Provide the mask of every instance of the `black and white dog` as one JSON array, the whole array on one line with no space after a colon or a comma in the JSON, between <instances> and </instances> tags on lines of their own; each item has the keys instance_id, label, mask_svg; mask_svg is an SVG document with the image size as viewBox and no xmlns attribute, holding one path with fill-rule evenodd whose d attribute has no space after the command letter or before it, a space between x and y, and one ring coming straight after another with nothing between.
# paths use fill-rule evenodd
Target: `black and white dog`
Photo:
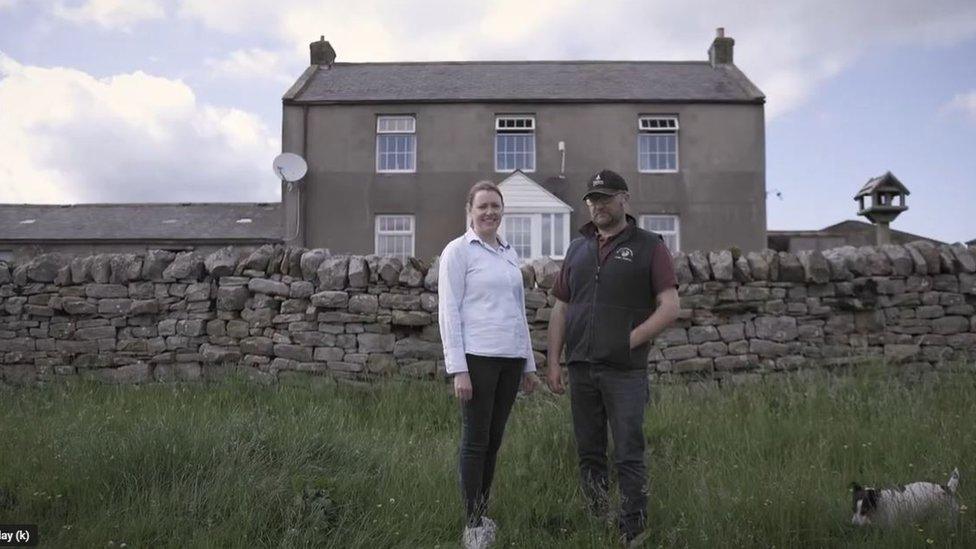
<instances>
[{"instance_id":1,"label":"black and white dog","mask_svg":"<svg viewBox=\"0 0 976 549\"><path fill-rule=\"evenodd\" d=\"M959 469L954 469L947 483L943 485L927 482L916 482L894 488L878 489L863 487L855 482L851 486L853 494L853 511L852 524L859 526L874 525L889 527L905 522L920 519L926 516L943 513L949 518L958 517L960 508L956 495L959 482Z\"/></svg>"}]
</instances>

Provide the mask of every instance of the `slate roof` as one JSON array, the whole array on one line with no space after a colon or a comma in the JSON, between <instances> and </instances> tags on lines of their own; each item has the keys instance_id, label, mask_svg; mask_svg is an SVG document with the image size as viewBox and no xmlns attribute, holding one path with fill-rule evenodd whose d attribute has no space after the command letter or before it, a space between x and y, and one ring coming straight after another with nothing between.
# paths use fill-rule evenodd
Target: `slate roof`
<instances>
[{"instance_id":1,"label":"slate roof","mask_svg":"<svg viewBox=\"0 0 976 549\"><path fill-rule=\"evenodd\" d=\"M843 234L855 232L869 232L873 233L876 229L874 224L858 220L847 220L822 228L821 232L828 234ZM944 242L932 238L894 229L891 230L892 235L908 241L919 240L925 240L940 244Z\"/></svg>"},{"instance_id":2,"label":"slate roof","mask_svg":"<svg viewBox=\"0 0 976 549\"><path fill-rule=\"evenodd\" d=\"M886 173L880 176L869 179L867 183L861 188L854 198L858 198L862 196L869 196L876 190L885 190L898 191L906 195L910 194L909 190L888 170Z\"/></svg>"},{"instance_id":3,"label":"slate roof","mask_svg":"<svg viewBox=\"0 0 976 549\"><path fill-rule=\"evenodd\" d=\"M282 212L280 203L145 203L141 204L90 204L66 205L0 204L0 241L125 241L178 240L200 242L252 242L259 241L276 242L282 239Z\"/></svg>"},{"instance_id":4,"label":"slate roof","mask_svg":"<svg viewBox=\"0 0 976 549\"><path fill-rule=\"evenodd\" d=\"M311 65L283 97L284 104L314 104L424 102L672 102L764 103L764 94L734 65L712 66L708 61L524 61L517 62L343 63L336 63L331 66Z\"/></svg>"}]
</instances>

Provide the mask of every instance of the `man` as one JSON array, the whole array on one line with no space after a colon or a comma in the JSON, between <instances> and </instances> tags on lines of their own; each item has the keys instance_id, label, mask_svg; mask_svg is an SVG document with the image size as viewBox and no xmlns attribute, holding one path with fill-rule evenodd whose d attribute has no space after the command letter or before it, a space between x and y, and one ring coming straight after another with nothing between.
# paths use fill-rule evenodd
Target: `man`
<instances>
[{"instance_id":1,"label":"man","mask_svg":"<svg viewBox=\"0 0 976 549\"><path fill-rule=\"evenodd\" d=\"M611 170L602 170L590 180L584 198L592 220L580 230L582 237L571 242L552 294L558 299L551 313L548 334L548 359L547 384L556 395L564 393L559 364L564 341L568 366L572 417L584 496L591 511L599 517L609 516L607 449L607 426L613 438L615 464L621 496L618 526L627 544L643 541L647 514L647 484L643 434L644 410L648 399L647 358L651 340L677 318L679 307L676 279L670 254L660 235L640 229L625 210L629 195L625 179Z\"/></svg>"}]
</instances>

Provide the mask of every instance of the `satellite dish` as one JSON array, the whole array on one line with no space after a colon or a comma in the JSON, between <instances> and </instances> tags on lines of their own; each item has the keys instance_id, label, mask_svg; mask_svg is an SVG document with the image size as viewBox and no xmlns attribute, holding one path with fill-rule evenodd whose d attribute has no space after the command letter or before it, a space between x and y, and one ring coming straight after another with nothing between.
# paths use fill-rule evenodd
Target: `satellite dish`
<instances>
[{"instance_id":1,"label":"satellite dish","mask_svg":"<svg viewBox=\"0 0 976 549\"><path fill-rule=\"evenodd\" d=\"M307 165L305 160L300 156L296 154L287 152L279 155L273 160L273 168L276 175L281 179L289 183L297 181L303 178L307 172Z\"/></svg>"}]
</instances>

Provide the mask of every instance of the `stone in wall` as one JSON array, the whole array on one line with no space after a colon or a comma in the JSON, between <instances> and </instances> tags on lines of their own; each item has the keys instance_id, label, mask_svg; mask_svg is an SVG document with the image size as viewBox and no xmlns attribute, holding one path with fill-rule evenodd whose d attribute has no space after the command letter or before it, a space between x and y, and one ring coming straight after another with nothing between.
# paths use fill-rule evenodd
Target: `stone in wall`
<instances>
[{"instance_id":1,"label":"stone in wall","mask_svg":"<svg viewBox=\"0 0 976 549\"><path fill-rule=\"evenodd\" d=\"M144 280L150 280L155 281L162 280L164 271L176 259L176 254L172 252L163 250L149 250L144 258L141 276ZM94 273L94 262L89 267Z\"/></svg>"},{"instance_id":2,"label":"stone in wall","mask_svg":"<svg viewBox=\"0 0 976 549\"><path fill-rule=\"evenodd\" d=\"M61 268L69 264L69 259L64 255L57 253L49 253L40 255L28 262L26 266L26 272L28 279L40 282L53 282L57 276Z\"/></svg>"},{"instance_id":3,"label":"stone in wall","mask_svg":"<svg viewBox=\"0 0 976 549\"><path fill-rule=\"evenodd\" d=\"M318 279L317 273L319 268L324 260L331 255L328 250L320 248L316 248L306 251L301 255L300 260L301 277L305 280L317 283Z\"/></svg>"},{"instance_id":4,"label":"stone in wall","mask_svg":"<svg viewBox=\"0 0 976 549\"><path fill-rule=\"evenodd\" d=\"M413 288L417 288L422 286L428 269L427 265L419 259L410 257L404 264L399 276L398 280L401 285Z\"/></svg>"},{"instance_id":5,"label":"stone in wall","mask_svg":"<svg viewBox=\"0 0 976 549\"><path fill-rule=\"evenodd\" d=\"M365 288L369 283L370 274L368 264L363 256L351 256L349 260L348 273L348 285L352 288Z\"/></svg>"},{"instance_id":6,"label":"stone in wall","mask_svg":"<svg viewBox=\"0 0 976 549\"><path fill-rule=\"evenodd\" d=\"M673 264L678 284L681 285L689 284L695 281L686 255L681 252L679 252L673 255Z\"/></svg>"},{"instance_id":7,"label":"stone in wall","mask_svg":"<svg viewBox=\"0 0 976 549\"><path fill-rule=\"evenodd\" d=\"M952 253L953 264L956 273L972 273L976 272L976 257L964 244L949 245L949 249Z\"/></svg>"},{"instance_id":8,"label":"stone in wall","mask_svg":"<svg viewBox=\"0 0 976 549\"><path fill-rule=\"evenodd\" d=\"M243 260L236 269L236 273L240 274L244 271L256 271L267 272L270 263L275 251L274 246L269 244L265 244L256 249Z\"/></svg>"},{"instance_id":9,"label":"stone in wall","mask_svg":"<svg viewBox=\"0 0 976 549\"><path fill-rule=\"evenodd\" d=\"M759 252L751 251L745 255L753 279L759 281L770 280L769 266L766 257Z\"/></svg>"},{"instance_id":10,"label":"stone in wall","mask_svg":"<svg viewBox=\"0 0 976 549\"><path fill-rule=\"evenodd\" d=\"M820 251L815 250L811 251L803 251L797 254L797 258L803 268L804 274L804 282L818 284L824 284L830 281L831 277L831 270L828 261Z\"/></svg>"},{"instance_id":11,"label":"stone in wall","mask_svg":"<svg viewBox=\"0 0 976 549\"><path fill-rule=\"evenodd\" d=\"M786 252L778 252L777 256L779 267L779 276L776 280L787 282L801 283L805 281L806 275L804 269L796 255Z\"/></svg>"},{"instance_id":12,"label":"stone in wall","mask_svg":"<svg viewBox=\"0 0 976 549\"><path fill-rule=\"evenodd\" d=\"M933 275L941 273L941 259L939 251L931 242L919 240L906 244L906 247L916 251L924 260L926 267L926 274Z\"/></svg>"},{"instance_id":13,"label":"stone in wall","mask_svg":"<svg viewBox=\"0 0 976 549\"><path fill-rule=\"evenodd\" d=\"M438 289L438 284L440 260L440 256L435 256L424 278L424 283L423 285L425 289L431 292L436 292Z\"/></svg>"},{"instance_id":14,"label":"stone in wall","mask_svg":"<svg viewBox=\"0 0 976 549\"><path fill-rule=\"evenodd\" d=\"M548 257L536 258L530 262L533 270L536 283L539 287L546 290L550 289L554 286L560 271L560 265Z\"/></svg>"},{"instance_id":15,"label":"stone in wall","mask_svg":"<svg viewBox=\"0 0 976 549\"><path fill-rule=\"evenodd\" d=\"M110 260L110 282L117 284L124 284L130 281L139 279L141 275L142 265L142 258L134 254L113 254Z\"/></svg>"},{"instance_id":16,"label":"stone in wall","mask_svg":"<svg viewBox=\"0 0 976 549\"><path fill-rule=\"evenodd\" d=\"M748 261L744 255L741 255L735 259L733 265L733 280L742 283L752 282L753 278L750 266Z\"/></svg>"},{"instance_id":17,"label":"stone in wall","mask_svg":"<svg viewBox=\"0 0 976 549\"><path fill-rule=\"evenodd\" d=\"M317 274L319 282L319 288L323 290L342 290L347 286L348 280L349 256L343 255L339 256L332 256L325 258L317 270Z\"/></svg>"},{"instance_id":18,"label":"stone in wall","mask_svg":"<svg viewBox=\"0 0 976 549\"><path fill-rule=\"evenodd\" d=\"M403 265L399 259L394 257L382 257L378 259L377 266L378 280L388 286L392 287L397 285Z\"/></svg>"},{"instance_id":19,"label":"stone in wall","mask_svg":"<svg viewBox=\"0 0 976 549\"><path fill-rule=\"evenodd\" d=\"M199 255L195 252L180 252L174 259L164 270L162 274L163 279L174 280L179 280L188 279L199 280L204 272L204 267L203 262Z\"/></svg>"},{"instance_id":20,"label":"stone in wall","mask_svg":"<svg viewBox=\"0 0 976 549\"><path fill-rule=\"evenodd\" d=\"M714 280L719 281L729 281L733 280L733 265L734 261L731 251L727 250L709 252L707 256Z\"/></svg>"},{"instance_id":21,"label":"stone in wall","mask_svg":"<svg viewBox=\"0 0 976 549\"><path fill-rule=\"evenodd\" d=\"M233 275L239 260L237 249L229 246L220 249L208 255L204 261L205 269L212 277L217 278Z\"/></svg>"},{"instance_id":22,"label":"stone in wall","mask_svg":"<svg viewBox=\"0 0 976 549\"><path fill-rule=\"evenodd\" d=\"M707 256L704 252L698 251L693 251L687 255L692 273L696 282L702 282L707 281L711 279L711 268L709 264Z\"/></svg>"}]
</instances>

